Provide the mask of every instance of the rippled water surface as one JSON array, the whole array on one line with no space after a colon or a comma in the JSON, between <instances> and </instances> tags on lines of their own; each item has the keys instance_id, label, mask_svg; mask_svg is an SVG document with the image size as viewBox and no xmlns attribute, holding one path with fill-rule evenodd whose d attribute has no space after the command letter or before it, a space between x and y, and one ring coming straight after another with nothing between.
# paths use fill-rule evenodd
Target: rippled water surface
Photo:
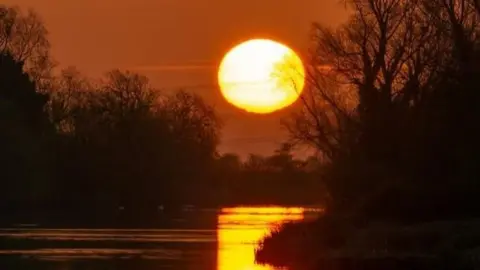
<instances>
[{"instance_id":1,"label":"rippled water surface","mask_svg":"<svg viewBox=\"0 0 480 270\"><path fill-rule=\"evenodd\" d=\"M316 210L298 207L287 208L279 207L236 207L217 210L196 210L184 211L169 228L149 229L63 229L34 227L30 228L8 228L0 229L0 241L8 243L7 247L0 248L0 269L46 269L63 270L82 269L95 270L103 269L140 270L154 269L158 270L167 269L243 270L272 270L269 266L256 265L254 261L254 251L261 239L283 222L298 221L315 216ZM202 220L201 225L191 220Z\"/></svg>"}]
</instances>

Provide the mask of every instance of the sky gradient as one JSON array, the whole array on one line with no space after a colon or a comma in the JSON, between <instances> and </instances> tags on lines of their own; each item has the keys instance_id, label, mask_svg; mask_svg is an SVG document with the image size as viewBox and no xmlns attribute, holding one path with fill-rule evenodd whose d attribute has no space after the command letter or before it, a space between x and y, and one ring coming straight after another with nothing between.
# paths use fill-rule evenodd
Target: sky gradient
<instances>
[{"instance_id":1,"label":"sky gradient","mask_svg":"<svg viewBox=\"0 0 480 270\"><path fill-rule=\"evenodd\" d=\"M344 6L337 0L155 0L3 0L4 4L34 9L40 14L49 30L53 56L61 67L75 66L86 75L96 77L113 68L129 69L147 75L154 86L167 90L181 88L192 89L204 97L207 102L215 106L226 123L222 137L221 152L236 152L243 156L249 153L270 154L285 137L279 123L280 118L288 114L289 109L269 115L255 115L242 112L226 103L221 96L216 81L217 66L226 51L238 43L253 38L271 38L288 45L301 54L308 48L310 26L313 21L326 25L335 25L345 19Z\"/></svg>"}]
</instances>

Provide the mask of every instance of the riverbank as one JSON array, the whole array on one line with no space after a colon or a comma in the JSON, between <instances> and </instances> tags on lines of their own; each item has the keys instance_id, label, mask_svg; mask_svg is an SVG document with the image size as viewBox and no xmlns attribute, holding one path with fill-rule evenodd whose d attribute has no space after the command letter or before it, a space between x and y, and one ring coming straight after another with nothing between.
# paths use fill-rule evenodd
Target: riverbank
<instances>
[{"instance_id":1,"label":"riverbank","mask_svg":"<svg viewBox=\"0 0 480 270\"><path fill-rule=\"evenodd\" d=\"M328 218L321 218L313 222L290 224L284 226L265 239L256 253L257 262L271 264L277 266L286 266L293 270L328 269L342 270L359 269L423 269L480 269L480 219L462 220L438 221L410 224L386 223L379 222L371 223L352 222L345 223L340 220L332 220Z\"/></svg>"}]
</instances>

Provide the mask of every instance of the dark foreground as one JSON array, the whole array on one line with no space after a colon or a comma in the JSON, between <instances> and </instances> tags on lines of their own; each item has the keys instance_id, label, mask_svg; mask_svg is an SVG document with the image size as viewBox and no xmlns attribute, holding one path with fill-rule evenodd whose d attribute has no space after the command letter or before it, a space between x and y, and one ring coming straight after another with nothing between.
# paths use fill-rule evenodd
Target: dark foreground
<instances>
[{"instance_id":1,"label":"dark foreground","mask_svg":"<svg viewBox=\"0 0 480 270\"><path fill-rule=\"evenodd\" d=\"M474 219L464 220L435 221L410 224L372 222L362 224L353 222L347 223L340 221L332 221L327 218L321 218L316 221L286 225L280 230L264 240L262 248L257 251L256 257L259 262L280 266L286 266L292 269L312 270L317 269L340 270L356 270L360 269L373 270L450 269L480 269L480 220Z\"/></svg>"}]
</instances>

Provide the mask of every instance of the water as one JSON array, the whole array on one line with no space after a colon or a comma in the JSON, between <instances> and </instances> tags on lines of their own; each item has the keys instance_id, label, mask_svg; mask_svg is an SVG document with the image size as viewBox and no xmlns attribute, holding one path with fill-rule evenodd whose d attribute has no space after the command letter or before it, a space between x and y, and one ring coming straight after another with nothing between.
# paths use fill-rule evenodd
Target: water
<instances>
[{"instance_id":1,"label":"water","mask_svg":"<svg viewBox=\"0 0 480 270\"><path fill-rule=\"evenodd\" d=\"M108 269L123 270L203 269L208 270L273 270L271 266L257 265L254 260L254 252L260 240L284 222L297 221L316 216L315 209L296 207L287 208L281 207L235 207L215 210L195 209L187 210L175 217L171 217L170 225L157 229L82 229L29 228L10 228L0 229L0 241L9 243L7 247L0 249L0 269L38 269L71 270L75 269L100 270Z\"/></svg>"}]
</instances>

